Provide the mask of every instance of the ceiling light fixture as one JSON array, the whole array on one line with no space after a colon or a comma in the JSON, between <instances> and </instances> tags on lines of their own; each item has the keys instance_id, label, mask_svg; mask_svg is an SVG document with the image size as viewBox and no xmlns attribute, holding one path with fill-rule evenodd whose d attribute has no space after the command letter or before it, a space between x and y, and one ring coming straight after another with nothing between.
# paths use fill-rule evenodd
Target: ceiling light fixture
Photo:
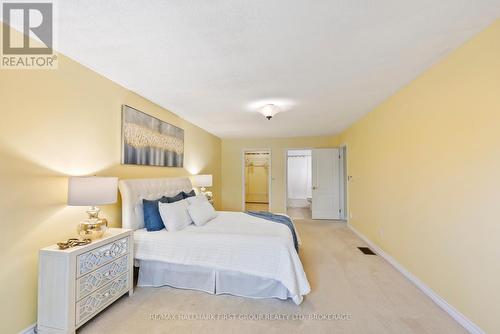
<instances>
[{"instance_id":1,"label":"ceiling light fixture","mask_svg":"<svg viewBox=\"0 0 500 334\"><path fill-rule=\"evenodd\" d=\"M281 111L280 108L273 104L266 104L266 105L259 109L258 112L265 116L268 120L271 120L271 118Z\"/></svg>"}]
</instances>

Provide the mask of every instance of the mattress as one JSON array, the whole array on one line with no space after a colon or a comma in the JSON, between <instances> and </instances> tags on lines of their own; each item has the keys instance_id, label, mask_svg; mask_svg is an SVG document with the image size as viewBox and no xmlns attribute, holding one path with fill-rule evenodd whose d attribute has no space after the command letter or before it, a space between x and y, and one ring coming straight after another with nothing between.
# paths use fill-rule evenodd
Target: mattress
<instances>
[{"instance_id":1,"label":"mattress","mask_svg":"<svg viewBox=\"0 0 500 334\"><path fill-rule=\"evenodd\" d=\"M144 228L134 231L135 256L136 260L152 262L157 261L165 263L192 266L215 269L220 272L242 273L254 277L265 278L277 281L289 291L288 295L297 304L301 303L304 295L310 293L310 287L298 255L294 248L292 235L287 226L238 212L219 211L217 217L203 226L190 225L183 230L175 232L169 232L165 230L154 232L147 232Z\"/></svg>"}]
</instances>

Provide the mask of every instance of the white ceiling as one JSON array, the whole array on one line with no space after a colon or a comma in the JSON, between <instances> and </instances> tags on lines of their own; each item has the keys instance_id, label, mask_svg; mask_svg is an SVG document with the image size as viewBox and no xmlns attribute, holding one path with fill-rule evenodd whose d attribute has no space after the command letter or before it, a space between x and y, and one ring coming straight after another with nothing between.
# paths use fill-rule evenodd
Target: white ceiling
<instances>
[{"instance_id":1,"label":"white ceiling","mask_svg":"<svg viewBox=\"0 0 500 334\"><path fill-rule=\"evenodd\" d=\"M220 137L275 137L335 134L343 130L445 55L483 29L500 15L500 0L355 0L210 0L141 1L107 0L64 0L57 3L57 17L58 49L65 54L199 126ZM268 121L260 114L249 110L267 102L284 103L289 110Z\"/></svg>"}]
</instances>

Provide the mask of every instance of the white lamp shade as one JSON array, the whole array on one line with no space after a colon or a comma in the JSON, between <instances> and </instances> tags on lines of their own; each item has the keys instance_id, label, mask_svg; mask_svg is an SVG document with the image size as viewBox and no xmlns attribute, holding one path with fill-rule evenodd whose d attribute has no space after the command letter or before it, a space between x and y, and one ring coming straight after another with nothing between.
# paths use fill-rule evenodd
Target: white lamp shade
<instances>
[{"instance_id":1,"label":"white lamp shade","mask_svg":"<svg viewBox=\"0 0 500 334\"><path fill-rule=\"evenodd\" d=\"M212 185L212 175L196 175L192 177L192 179L193 185L196 187L211 187Z\"/></svg>"},{"instance_id":2,"label":"white lamp shade","mask_svg":"<svg viewBox=\"0 0 500 334\"><path fill-rule=\"evenodd\" d=\"M270 118L274 116L281 111L280 108L275 105L271 104L268 104L259 109L259 112L267 118Z\"/></svg>"},{"instance_id":3,"label":"white lamp shade","mask_svg":"<svg viewBox=\"0 0 500 334\"><path fill-rule=\"evenodd\" d=\"M70 177L68 183L68 205L73 206L92 206L116 203L117 199L117 189L118 177L94 177Z\"/></svg>"}]
</instances>

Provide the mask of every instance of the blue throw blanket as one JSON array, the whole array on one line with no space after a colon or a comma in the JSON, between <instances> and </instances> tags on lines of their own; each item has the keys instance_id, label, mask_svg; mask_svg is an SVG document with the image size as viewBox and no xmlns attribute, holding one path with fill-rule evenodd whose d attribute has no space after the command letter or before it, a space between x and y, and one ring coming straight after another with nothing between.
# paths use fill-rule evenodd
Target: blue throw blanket
<instances>
[{"instance_id":1,"label":"blue throw blanket","mask_svg":"<svg viewBox=\"0 0 500 334\"><path fill-rule=\"evenodd\" d=\"M274 214L269 212L261 211L247 211L246 213L249 215L264 219L282 224L286 225L290 230L292 234L295 250L296 248L297 254L299 251L298 242L296 233L295 228L290 218L286 216L282 215Z\"/></svg>"}]
</instances>

